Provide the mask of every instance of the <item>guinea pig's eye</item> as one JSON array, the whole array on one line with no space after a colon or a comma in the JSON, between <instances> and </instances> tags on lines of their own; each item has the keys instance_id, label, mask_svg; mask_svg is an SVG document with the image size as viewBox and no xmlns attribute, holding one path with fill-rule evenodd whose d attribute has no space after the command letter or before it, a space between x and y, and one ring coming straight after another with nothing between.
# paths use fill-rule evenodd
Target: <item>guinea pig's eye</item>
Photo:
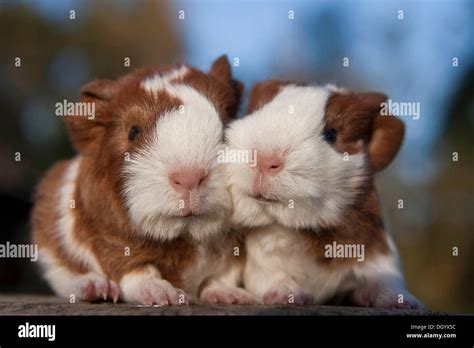
<instances>
[{"instance_id":1,"label":"guinea pig's eye","mask_svg":"<svg viewBox=\"0 0 474 348\"><path fill-rule=\"evenodd\" d=\"M132 126L129 131L128 138L130 141L134 141L137 136L138 135L140 131L138 127L136 126Z\"/></svg>"},{"instance_id":2,"label":"guinea pig's eye","mask_svg":"<svg viewBox=\"0 0 474 348\"><path fill-rule=\"evenodd\" d=\"M333 128L328 128L330 129L326 129L323 134L325 141L326 141L331 144L333 144L336 140L336 136L337 134L335 129Z\"/></svg>"}]
</instances>

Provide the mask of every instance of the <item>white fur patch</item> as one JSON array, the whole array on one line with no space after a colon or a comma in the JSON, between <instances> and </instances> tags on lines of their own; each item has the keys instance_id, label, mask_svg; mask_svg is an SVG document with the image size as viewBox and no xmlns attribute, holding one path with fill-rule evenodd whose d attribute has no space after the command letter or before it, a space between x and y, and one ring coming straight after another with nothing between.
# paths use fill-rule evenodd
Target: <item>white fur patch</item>
<instances>
[{"instance_id":1,"label":"white fur patch","mask_svg":"<svg viewBox=\"0 0 474 348\"><path fill-rule=\"evenodd\" d=\"M266 197L277 201L265 204L251 197L254 181L258 173L257 169L243 163L232 163L227 166L228 176L228 183L232 192L235 210L233 220L237 225L252 226L259 226L274 222L293 228L316 228L322 224L330 224L338 221L346 206L352 203L355 196L353 188L363 181L365 172L365 159L364 154L351 155L346 162L344 156L325 141L322 134L325 126L324 117L326 103L329 95L328 89L320 87L306 87L290 85L282 88L281 92L270 102L254 113L232 123L226 133L226 138L230 148L238 150L257 150L257 156L278 153L283 159L283 170L273 177L268 177L265 183L267 190Z\"/></svg>"},{"instance_id":2,"label":"white fur patch","mask_svg":"<svg viewBox=\"0 0 474 348\"><path fill-rule=\"evenodd\" d=\"M334 295L341 282L349 272L349 269L341 269L337 272L331 272L317 263L312 255L307 252L308 247L305 243L305 239L298 233L276 224L253 230L246 239L247 257L244 273L244 286L261 300L266 291L288 288L290 294L295 295L300 292L312 295L315 303L322 303Z\"/></svg>"},{"instance_id":3,"label":"white fur patch","mask_svg":"<svg viewBox=\"0 0 474 348\"><path fill-rule=\"evenodd\" d=\"M152 140L142 149L131 157L125 168L126 182L124 192L131 219L144 234L163 240L170 240L186 232L198 240L219 233L225 228L224 223L230 214L231 200L224 181L224 169L217 161L218 150L222 147L223 125L215 108L208 99L192 87L182 84L166 84L162 85L168 93L179 98L182 102L183 107L161 115L158 119ZM169 176L172 172L184 168L202 168L208 175L204 184L197 190L193 191L193 199L199 202L200 210L197 214L184 218L180 214L183 202L182 198L170 185Z\"/></svg>"},{"instance_id":4,"label":"white fur patch","mask_svg":"<svg viewBox=\"0 0 474 348\"><path fill-rule=\"evenodd\" d=\"M139 272L133 272L129 273L123 277L120 282L120 298L126 302L130 302L139 303L147 305L187 305L189 302L187 295L180 289L175 288L173 285L166 280L161 278L160 272L153 265L148 265Z\"/></svg>"},{"instance_id":5,"label":"white fur patch","mask_svg":"<svg viewBox=\"0 0 474 348\"><path fill-rule=\"evenodd\" d=\"M45 278L51 286L57 295L76 301L84 299L84 292L83 287L92 281L96 286L101 285L105 291L99 294L97 299L101 299L103 296L107 296L107 279L104 275L93 272L90 272L83 274L72 272L67 268L60 264L52 253L44 248L40 248L40 257L42 270Z\"/></svg>"},{"instance_id":6,"label":"white fur patch","mask_svg":"<svg viewBox=\"0 0 474 348\"><path fill-rule=\"evenodd\" d=\"M266 292L283 288L288 289L290 294L296 295L301 292L312 296L315 304L323 304L337 294L353 291L365 291L367 287L374 285L390 290L394 293L406 293L405 286L396 258L392 255L379 255L363 262L348 263L335 269L328 268L320 265L309 251L304 239L297 232L275 224L253 230L246 239L247 257L244 273L244 286L261 300Z\"/></svg>"},{"instance_id":7,"label":"white fur patch","mask_svg":"<svg viewBox=\"0 0 474 348\"><path fill-rule=\"evenodd\" d=\"M78 276L59 264L51 253L44 248L41 248L39 252L40 258L39 256L40 263L44 273L44 276L55 292L57 294L63 297L67 297L74 293L73 279L78 277Z\"/></svg>"},{"instance_id":8,"label":"white fur patch","mask_svg":"<svg viewBox=\"0 0 474 348\"><path fill-rule=\"evenodd\" d=\"M337 86L333 84L328 84L324 87L326 88L331 92L336 92L338 93L345 94L349 91L347 89L340 87Z\"/></svg>"},{"instance_id":9,"label":"white fur patch","mask_svg":"<svg viewBox=\"0 0 474 348\"><path fill-rule=\"evenodd\" d=\"M89 248L81 243L79 239L73 234L74 224L74 219L73 208L71 208L71 202L74 198L74 194L77 176L80 164L80 157L77 157L71 162L64 175L59 194L59 204L57 208L59 218L58 218L56 226L61 246L72 259L73 261L78 263L99 274L104 274L95 256Z\"/></svg>"},{"instance_id":10,"label":"white fur patch","mask_svg":"<svg viewBox=\"0 0 474 348\"><path fill-rule=\"evenodd\" d=\"M161 279L161 274L154 266L148 266L140 272L132 272L127 274L123 276L119 283L120 291L120 297L123 301L128 302L142 302L141 295L141 288L144 282L152 281Z\"/></svg>"},{"instance_id":11,"label":"white fur patch","mask_svg":"<svg viewBox=\"0 0 474 348\"><path fill-rule=\"evenodd\" d=\"M170 86L172 80L184 78L189 71L189 68L184 65L180 67L169 72L165 74L156 74L152 76L145 79L142 83L142 87L149 93L154 94L159 91L165 89Z\"/></svg>"}]
</instances>

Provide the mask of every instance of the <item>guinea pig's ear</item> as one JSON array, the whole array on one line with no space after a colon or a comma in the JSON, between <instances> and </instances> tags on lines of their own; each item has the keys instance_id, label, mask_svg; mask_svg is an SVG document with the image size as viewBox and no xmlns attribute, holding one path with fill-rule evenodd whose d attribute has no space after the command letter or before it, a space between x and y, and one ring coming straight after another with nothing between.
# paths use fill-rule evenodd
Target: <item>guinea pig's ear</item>
<instances>
[{"instance_id":1,"label":"guinea pig's ear","mask_svg":"<svg viewBox=\"0 0 474 348\"><path fill-rule=\"evenodd\" d=\"M239 81L232 78L232 70L231 65L228 59L227 55L222 55L214 61L209 72L209 75L224 84L231 87L232 92L232 96L228 98L223 97L225 106L225 117L233 118L236 116L240 103L244 88L244 85Z\"/></svg>"},{"instance_id":2,"label":"guinea pig's ear","mask_svg":"<svg viewBox=\"0 0 474 348\"><path fill-rule=\"evenodd\" d=\"M213 62L211 68L209 72L209 74L215 78L220 80L224 82L228 82L232 80L232 70L227 55L222 55Z\"/></svg>"},{"instance_id":3,"label":"guinea pig's ear","mask_svg":"<svg viewBox=\"0 0 474 348\"><path fill-rule=\"evenodd\" d=\"M403 140L404 132L404 124L400 119L394 116L390 115L385 116L380 114L380 110L382 107L382 103L386 102L387 96L383 94L371 92L369 93L360 93L359 95L362 99L367 107L371 112L373 116L371 132L368 145L368 156L371 166L374 171L379 171L385 168L394 159L400 148Z\"/></svg>"},{"instance_id":4,"label":"guinea pig's ear","mask_svg":"<svg viewBox=\"0 0 474 348\"><path fill-rule=\"evenodd\" d=\"M64 116L69 134L74 147L82 154L88 154L93 150L100 141L105 132L105 128L110 120L110 116L108 110L108 106L111 100L116 94L118 90L118 83L112 80L100 79L91 82L83 86L80 91L81 96L80 101L83 106L81 109L91 111L91 113L86 115L78 115Z\"/></svg>"},{"instance_id":5,"label":"guinea pig's ear","mask_svg":"<svg viewBox=\"0 0 474 348\"><path fill-rule=\"evenodd\" d=\"M102 101L106 102L111 100L116 94L117 90L117 82L107 79L99 79L88 83L80 88L81 98L90 98L97 102L98 101Z\"/></svg>"}]
</instances>

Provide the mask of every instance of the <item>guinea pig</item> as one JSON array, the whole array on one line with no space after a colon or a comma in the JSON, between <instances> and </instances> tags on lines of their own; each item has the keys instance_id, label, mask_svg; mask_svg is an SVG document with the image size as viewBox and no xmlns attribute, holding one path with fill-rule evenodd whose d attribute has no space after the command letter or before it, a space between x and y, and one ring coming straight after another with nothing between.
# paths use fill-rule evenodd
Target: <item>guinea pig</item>
<instances>
[{"instance_id":1,"label":"guinea pig","mask_svg":"<svg viewBox=\"0 0 474 348\"><path fill-rule=\"evenodd\" d=\"M373 175L388 165L396 155L403 141L404 125L397 117L380 115L381 105L387 97L380 93L357 93L332 86L318 87L274 80L270 80L254 85L249 97L248 116L232 122L226 131L227 146L237 160L227 165L227 178L234 204L232 225L244 231L247 256L243 278L245 288L255 295L258 301L268 304L305 304L348 303L359 306L417 308L421 304L406 289L400 268L396 248L385 228Z\"/></svg>"},{"instance_id":2,"label":"guinea pig","mask_svg":"<svg viewBox=\"0 0 474 348\"><path fill-rule=\"evenodd\" d=\"M58 295L90 301L111 300L153 305L170 305L189 304L189 299L213 302L240 303L249 299L245 290L236 288L241 278L242 259L236 258L233 252L240 242L228 235L228 222L231 212L231 197L226 187L223 167L216 159L223 142L223 125L236 115L243 86L231 77L231 67L225 55L214 61L209 74L187 65L163 68L146 68L135 71L117 80L96 80L81 88L81 102L95 107L94 117L63 116L73 145L79 154L72 159L58 162L46 173L37 190L32 218L32 235L39 248L39 258L46 280Z\"/></svg>"}]
</instances>

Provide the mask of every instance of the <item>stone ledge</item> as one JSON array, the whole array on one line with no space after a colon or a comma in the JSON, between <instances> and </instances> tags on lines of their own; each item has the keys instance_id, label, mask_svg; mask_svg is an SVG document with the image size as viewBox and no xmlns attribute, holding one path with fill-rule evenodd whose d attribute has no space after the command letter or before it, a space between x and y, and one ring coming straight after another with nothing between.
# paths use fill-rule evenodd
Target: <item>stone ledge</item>
<instances>
[{"instance_id":1,"label":"stone ledge","mask_svg":"<svg viewBox=\"0 0 474 348\"><path fill-rule=\"evenodd\" d=\"M231 315L235 316L258 315L292 315L303 316L314 315L318 316L337 315L361 316L376 315L408 315L412 316L423 315L445 315L449 313L434 312L425 310L391 309L368 308L362 307L324 306L273 306L253 305L249 306L199 305L176 307L141 306L122 303L114 304L110 302L93 304L84 302L73 304L68 303L65 299L54 296L44 295L0 295L0 315L77 315L134 316L181 315L185 316L198 315L204 316L209 315Z\"/></svg>"}]
</instances>

